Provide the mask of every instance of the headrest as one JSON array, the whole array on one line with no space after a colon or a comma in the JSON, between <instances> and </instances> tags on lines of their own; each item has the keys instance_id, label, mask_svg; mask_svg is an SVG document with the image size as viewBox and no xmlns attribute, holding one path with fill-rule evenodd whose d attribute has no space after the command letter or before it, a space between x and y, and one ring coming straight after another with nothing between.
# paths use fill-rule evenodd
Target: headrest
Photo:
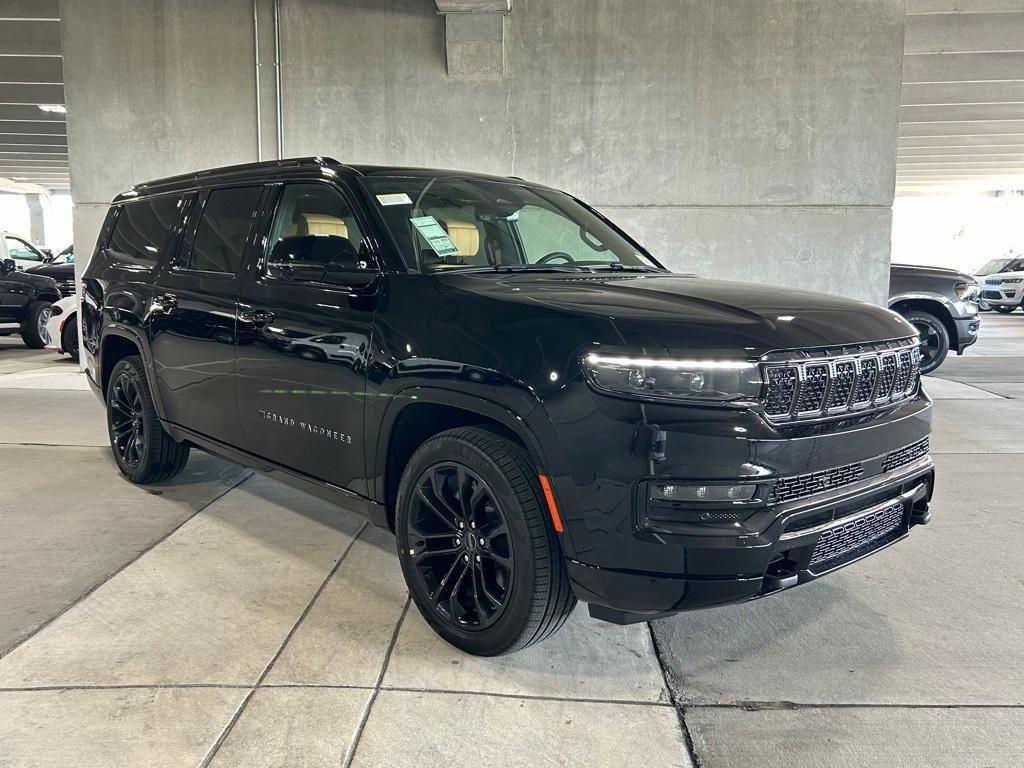
<instances>
[{"instance_id":1,"label":"headrest","mask_svg":"<svg viewBox=\"0 0 1024 768\"><path fill-rule=\"evenodd\" d=\"M480 236L478 227L474 222L450 218L440 218L439 222L445 229L449 237L459 249L458 256L474 256L478 253L480 245Z\"/></svg>"},{"instance_id":2,"label":"headrest","mask_svg":"<svg viewBox=\"0 0 1024 768\"><path fill-rule=\"evenodd\" d=\"M325 235L343 237L348 238L347 226L343 220L333 216L323 214L303 213L299 215L297 235Z\"/></svg>"}]
</instances>

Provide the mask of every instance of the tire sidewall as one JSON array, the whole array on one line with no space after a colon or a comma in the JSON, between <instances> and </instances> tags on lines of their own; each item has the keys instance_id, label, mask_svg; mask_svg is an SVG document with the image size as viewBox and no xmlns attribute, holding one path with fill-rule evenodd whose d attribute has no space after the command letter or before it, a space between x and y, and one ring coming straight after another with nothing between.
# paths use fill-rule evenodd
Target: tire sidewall
<instances>
[{"instance_id":1,"label":"tire sidewall","mask_svg":"<svg viewBox=\"0 0 1024 768\"><path fill-rule=\"evenodd\" d=\"M153 456L155 443L161 428L156 414L142 362L138 357L127 357L117 363L111 373L106 400L107 424L108 436L115 462L123 475L133 482L140 483L149 475ZM145 442L145 450L137 466L131 467L124 463L115 447L110 401L110 394L116 382L123 376L130 376L139 389L143 415L142 420Z\"/></svg>"},{"instance_id":2,"label":"tire sidewall","mask_svg":"<svg viewBox=\"0 0 1024 768\"><path fill-rule=\"evenodd\" d=\"M397 497L395 527L401 565L412 598L423 617L438 634L458 646L481 655L491 655L502 652L510 643L510 637L516 637L530 616L535 582L536 554L519 498L506 477L487 454L462 439L441 435L428 441L415 452L403 474ZM513 576L507 603L503 613L495 622L482 630L463 629L453 625L440 616L427 596L419 574L408 553L409 546L407 525L410 503L421 475L431 467L442 463L461 464L476 473L490 489L509 528L513 557Z\"/></svg>"},{"instance_id":3,"label":"tire sidewall","mask_svg":"<svg viewBox=\"0 0 1024 768\"><path fill-rule=\"evenodd\" d=\"M39 315L51 306L50 302L40 301L33 303L30 307L28 317L21 333L22 339L26 346L33 349L41 349L45 347L46 343L46 339L40 335L38 327L39 323Z\"/></svg>"},{"instance_id":4,"label":"tire sidewall","mask_svg":"<svg viewBox=\"0 0 1024 768\"><path fill-rule=\"evenodd\" d=\"M70 356L75 361L79 361L78 340L78 333L77 316L72 316L65 321L64 328L61 334L61 338L60 342L62 350ZM75 346L74 350L70 349L69 341L74 341Z\"/></svg>"},{"instance_id":5,"label":"tire sidewall","mask_svg":"<svg viewBox=\"0 0 1024 768\"><path fill-rule=\"evenodd\" d=\"M942 343L942 348L927 367L922 365L921 370L922 374L927 374L939 368L944 361L950 349L950 340L948 331L940 319L929 313L921 311L907 313L906 319L913 324L920 323L926 324L936 331Z\"/></svg>"}]
</instances>

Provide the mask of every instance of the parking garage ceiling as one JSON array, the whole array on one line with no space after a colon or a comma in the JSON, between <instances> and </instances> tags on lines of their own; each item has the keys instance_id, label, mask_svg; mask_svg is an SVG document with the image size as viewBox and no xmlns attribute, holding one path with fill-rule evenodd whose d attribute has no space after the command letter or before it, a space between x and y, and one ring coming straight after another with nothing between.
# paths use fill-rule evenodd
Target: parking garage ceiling
<instances>
[{"instance_id":1,"label":"parking garage ceiling","mask_svg":"<svg viewBox=\"0 0 1024 768\"><path fill-rule=\"evenodd\" d=\"M928 194L968 190L1024 189L1024 0L908 0L902 99L900 110L897 170L897 194ZM65 105L59 23L59 0L0 0L0 178L39 185L54 191L67 191L69 184L65 115L57 110Z\"/></svg>"},{"instance_id":2,"label":"parking garage ceiling","mask_svg":"<svg viewBox=\"0 0 1024 768\"><path fill-rule=\"evenodd\" d=\"M61 55L58 0L0 0L0 178L40 186L53 191L67 191L69 187L68 153L64 108L63 64Z\"/></svg>"},{"instance_id":3,"label":"parking garage ceiling","mask_svg":"<svg viewBox=\"0 0 1024 768\"><path fill-rule=\"evenodd\" d=\"M1024 189L1024 0L908 0L902 97L900 110L897 173L897 194L926 194L974 190Z\"/></svg>"}]
</instances>

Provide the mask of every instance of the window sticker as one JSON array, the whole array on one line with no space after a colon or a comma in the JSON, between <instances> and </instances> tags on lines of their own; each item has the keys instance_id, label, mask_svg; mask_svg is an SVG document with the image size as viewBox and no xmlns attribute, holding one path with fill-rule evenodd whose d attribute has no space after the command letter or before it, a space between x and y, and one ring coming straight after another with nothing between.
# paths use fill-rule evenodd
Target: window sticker
<instances>
[{"instance_id":1,"label":"window sticker","mask_svg":"<svg viewBox=\"0 0 1024 768\"><path fill-rule=\"evenodd\" d=\"M380 205L384 206L405 205L412 205L412 199L405 193L387 193L385 194L377 194L376 197Z\"/></svg>"},{"instance_id":2,"label":"window sticker","mask_svg":"<svg viewBox=\"0 0 1024 768\"><path fill-rule=\"evenodd\" d=\"M460 250L433 216L412 217L410 221L438 256L445 256L459 253Z\"/></svg>"}]
</instances>

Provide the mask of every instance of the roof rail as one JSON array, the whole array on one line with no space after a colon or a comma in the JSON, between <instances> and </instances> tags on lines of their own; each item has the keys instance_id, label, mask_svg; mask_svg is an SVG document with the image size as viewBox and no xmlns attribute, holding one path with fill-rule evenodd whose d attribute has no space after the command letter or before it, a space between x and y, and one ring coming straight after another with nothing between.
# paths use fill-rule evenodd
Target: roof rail
<instances>
[{"instance_id":1,"label":"roof rail","mask_svg":"<svg viewBox=\"0 0 1024 768\"><path fill-rule=\"evenodd\" d=\"M192 181L197 182L207 177L263 169L298 167L309 165L325 166L341 164L331 157L311 156L310 157L290 158L232 165L175 175L138 183L132 186L132 191L139 192L146 189L177 183Z\"/></svg>"}]
</instances>

